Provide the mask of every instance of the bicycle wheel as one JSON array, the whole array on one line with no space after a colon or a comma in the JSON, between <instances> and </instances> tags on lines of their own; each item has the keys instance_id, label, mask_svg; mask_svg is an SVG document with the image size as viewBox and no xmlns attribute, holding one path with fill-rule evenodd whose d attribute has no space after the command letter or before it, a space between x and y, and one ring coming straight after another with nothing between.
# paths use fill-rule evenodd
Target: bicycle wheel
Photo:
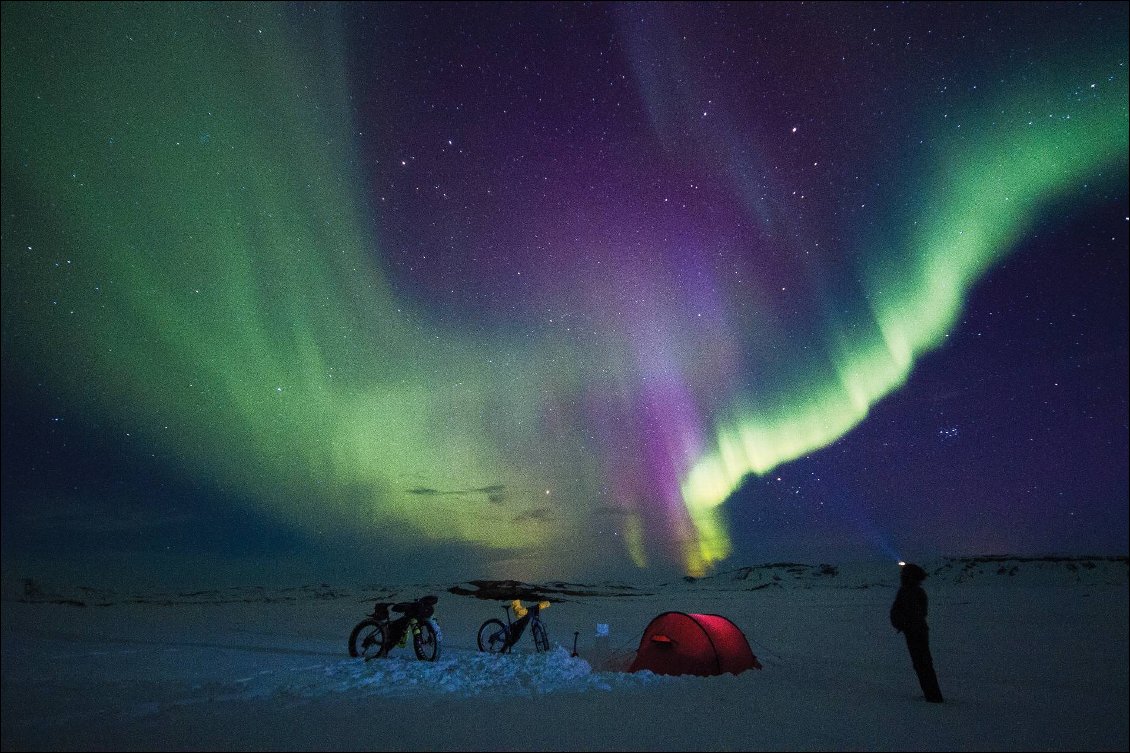
<instances>
[{"instance_id":1,"label":"bicycle wheel","mask_svg":"<svg viewBox=\"0 0 1130 753\"><path fill-rule=\"evenodd\" d=\"M539 622L533 625L531 629L533 641L537 652L544 652L549 650L549 642L547 632L542 624Z\"/></svg>"},{"instance_id":2,"label":"bicycle wheel","mask_svg":"<svg viewBox=\"0 0 1130 753\"><path fill-rule=\"evenodd\" d=\"M489 619L480 626L478 633L478 644L479 650L491 653L498 653L502 651L506 644L508 633L507 626L498 619Z\"/></svg>"},{"instance_id":3,"label":"bicycle wheel","mask_svg":"<svg viewBox=\"0 0 1130 753\"><path fill-rule=\"evenodd\" d=\"M352 630L349 640L349 652L351 657L363 657L367 659L375 658L380 655L386 638L384 624L374 619L366 619L357 624Z\"/></svg>"},{"instance_id":4,"label":"bicycle wheel","mask_svg":"<svg viewBox=\"0 0 1130 753\"><path fill-rule=\"evenodd\" d=\"M419 632L413 634L413 645L415 654L419 660L428 661L434 661L438 659L440 654L440 638L430 620L425 620L419 624Z\"/></svg>"}]
</instances>

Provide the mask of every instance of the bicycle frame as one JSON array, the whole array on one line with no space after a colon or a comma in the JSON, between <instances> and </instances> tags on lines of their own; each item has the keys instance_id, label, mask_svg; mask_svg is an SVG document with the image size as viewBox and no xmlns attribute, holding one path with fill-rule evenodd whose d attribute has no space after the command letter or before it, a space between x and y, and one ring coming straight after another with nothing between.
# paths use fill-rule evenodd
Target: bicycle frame
<instances>
[{"instance_id":1,"label":"bicycle frame","mask_svg":"<svg viewBox=\"0 0 1130 753\"><path fill-rule=\"evenodd\" d=\"M506 614L506 623L494 618L486 620L479 628L478 642L480 650L492 653L511 653L515 644L521 639L521 634L515 636L515 627L524 616L517 621L511 618L512 602L501 605ZM528 609L529 620L523 625L522 634L528 629L535 646L535 650L539 652L548 650L548 637L545 624L540 616L543 603L549 605L545 602L539 602Z\"/></svg>"}]
</instances>

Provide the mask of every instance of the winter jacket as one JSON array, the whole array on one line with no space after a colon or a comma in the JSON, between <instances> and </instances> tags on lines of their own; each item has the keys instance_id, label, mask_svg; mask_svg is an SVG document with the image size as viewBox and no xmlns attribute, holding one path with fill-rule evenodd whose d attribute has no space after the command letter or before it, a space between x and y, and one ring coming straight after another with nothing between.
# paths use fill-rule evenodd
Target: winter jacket
<instances>
[{"instance_id":1,"label":"winter jacket","mask_svg":"<svg viewBox=\"0 0 1130 753\"><path fill-rule=\"evenodd\" d=\"M921 632L929 630L926 620L928 608L928 601L926 593L922 587L916 583L912 584L904 583L899 589L890 611L890 620L893 627L900 632Z\"/></svg>"}]
</instances>

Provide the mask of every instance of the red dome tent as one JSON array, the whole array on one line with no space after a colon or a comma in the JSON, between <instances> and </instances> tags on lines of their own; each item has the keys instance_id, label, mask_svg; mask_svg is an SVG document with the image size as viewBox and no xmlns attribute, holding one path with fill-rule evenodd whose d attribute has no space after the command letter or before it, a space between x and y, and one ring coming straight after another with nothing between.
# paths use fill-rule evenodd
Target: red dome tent
<instances>
[{"instance_id":1,"label":"red dome tent","mask_svg":"<svg viewBox=\"0 0 1130 753\"><path fill-rule=\"evenodd\" d=\"M729 672L737 674L751 668L762 668L740 629L728 619L714 614L691 614L680 612L665 612L654 618L645 630L634 660L629 668L630 672L649 670L658 674L676 675L689 674L708 676Z\"/></svg>"}]
</instances>

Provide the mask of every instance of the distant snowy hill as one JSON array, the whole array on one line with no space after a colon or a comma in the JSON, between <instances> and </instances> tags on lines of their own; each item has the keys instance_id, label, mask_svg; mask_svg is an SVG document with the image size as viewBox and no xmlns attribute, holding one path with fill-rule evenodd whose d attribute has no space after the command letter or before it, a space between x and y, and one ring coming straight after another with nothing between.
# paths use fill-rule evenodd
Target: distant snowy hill
<instances>
[{"instance_id":1,"label":"distant snowy hill","mask_svg":"<svg viewBox=\"0 0 1130 753\"><path fill-rule=\"evenodd\" d=\"M430 591L487 600L506 601L517 598L529 601L567 602L582 599L649 597L672 588L682 591L748 591L784 589L841 588L845 589L894 588L898 585L897 567L885 562L846 563L841 565L778 562L742 567L701 577L647 585L631 585L623 582L575 583L560 581L533 584L510 580L472 580L456 584L310 584L288 587L253 585L214 589L164 591L160 590L131 591L100 588L94 585L50 583L22 573L4 572L2 599L34 603L54 603L81 606L103 606L132 603L154 605L260 603L382 599L392 601ZM1053 556L1033 557L991 555L974 557L947 558L921 563L930 574L929 586L965 585L1026 586L1116 585L1129 583L1130 559L1120 556Z\"/></svg>"}]
</instances>

